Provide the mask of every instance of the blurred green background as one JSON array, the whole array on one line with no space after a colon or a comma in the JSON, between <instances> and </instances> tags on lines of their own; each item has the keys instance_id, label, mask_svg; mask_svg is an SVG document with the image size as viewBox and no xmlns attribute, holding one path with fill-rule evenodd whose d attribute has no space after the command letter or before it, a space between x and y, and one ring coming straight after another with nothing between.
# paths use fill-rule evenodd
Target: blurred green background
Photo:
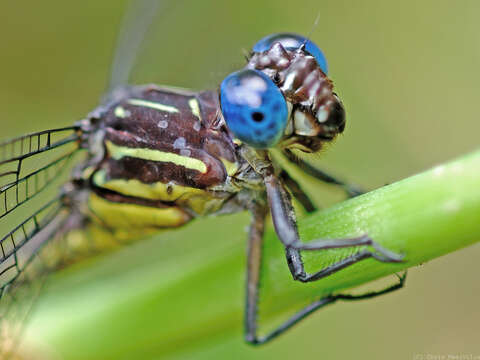
<instances>
[{"instance_id":1,"label":"blurred green background","mask_svg":"<svg viewBox=\"0 0 480 360\"><path fill-rule=\"evenodd\" d=\"M478 148L480 125L477 115L480 53L479 28L480 3L476 1L279 1L184 1L171 5L167 14L158 18L142 51L134 78L136 83L152 82L196 89L215 88L225 75L243 66L243 49L248 49L261 37L272 32L289 31L308 34L319 11L320 20L311 37L326 52L332 80L347 109L347 130L334 146L311 159L325 169L371 189L382 186ZM185 312L200 317L203 309L194 310L197 296L210 296L213 308L230 307L214 299L222 290L209 283L209 273L205 271L193 280L181 282L174 280L206 259L220 265L218 258L245 245L244 227L248 224L248 215L239 215L198 221L182 230L166 233L106 257L92 261L58 275L33 315L28 335L52 353L46 358L87 358L252 359L288 358L363 359L410 359L419 354L480 356L478 304L480 297L477 259L480 255L480 247L474 246L411 270L404 291L370 301L336 305L312 316L277 340L263 348L252 348L242 343L242 311L226 314L225 334L219 333L220 326L189 329L179 320L179 329L165 327L160 320L167 318L175 304L186 304ZM126 2L116 0L69 2L61 1L19 2L0 0L0 112L2 139L25 132L66 125L81 118L96 106L105 88L118 29ZM125 292L143 291L165 280L178 287L164 290L168 297L145 308L133 308L112 318L111 327L92 328L88 315L94 316L120 289ZM326 206L341 198L341 193L304 178L302 182L319 204ZM226 289L231 293L235 309L240 309L243 301L243 276L233 276ZM179 340L183 331L192 337L155 347L159 330L174 333ZM142 321L150 316L159 316L157 326L149 328ZM244 266L243 257L232 272L239 275ZM123 351L117 353L108 349L116 346ZM132 333L125 336L122 325Z\"/></svg>"}]
</instances>

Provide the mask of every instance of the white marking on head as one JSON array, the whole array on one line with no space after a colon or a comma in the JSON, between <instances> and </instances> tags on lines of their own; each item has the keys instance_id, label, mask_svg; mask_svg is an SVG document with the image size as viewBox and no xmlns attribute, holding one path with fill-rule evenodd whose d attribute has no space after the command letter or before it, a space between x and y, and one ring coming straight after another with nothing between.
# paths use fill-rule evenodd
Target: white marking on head
<instances>
[{"instance_id":1,"label":"white marking on head","mask_svg":"<svg viewBox=\"0 0 480 360\"><path fill-rule=\"evenodd\" d=\"M321 83L319 82L314 82L310 87L309 92L310 96L313 96L318 93L319 89L321 85Z\"/></svg>"},{"instance_id":2,"label":"white marking on head","mask_svg":"<svg viewBox=\"0 0 480 360\"><path fill-rule=\"evenodd\" d=\"M279 58L277 62L277 66L282 67L282 68L287 66L289 62L289 60L285 58Z\"/></svg>"},{"instance_id":3,"label":"white marking on head","mask_svg":"<svg viewBox=\"0 0 480 360\"><path fill-rule=\"evenodd\" d=\"M262 56L259 60L259 64L263 66L266 66L270 64L270 57L269 59L268 55L266 55Z\"/></svg>"},{"instance_id":4,"label":"white marking on head","mask_svg":"<svg viewBox=\"0 0 480 360\"><path fill-rule=\"evenodd\" d=\"M168 126L168 121L164 120L162 120L158 122L158 127L162 129L166 129Z\"/></svg>"},{"instance_id":5,"label":"white marking on head","mask_svg":"<svg viewBox=\"0 0 480 360\"><path fill-rule=\"evenodd\" d=\"M325 122L328 118L328 113L324 106L321 106L318 110L316 116L317 119L319 123L321 123Z\"/></svg>"},{"instance_id":6,"label":"white marking on head","mask_svg":"<svg viewBox=\"0 0 480 360\"><path fill-rule=\"evenodd\" d=\"M318 76L316 72L310 72L307 76L304 81L304 84L309 85L310 85L317 80L318 80Z\"/></svg>"},{"instance_id":7,"label":"white marking on head","mask_svg":"<svg viewBox=\"0 0 480 360\"><path fill-rule=\"evenodd\" d=\"M309 136L313 136L317 135L318 131L317 130L313 125L309 116L303 112L299 110L296 110L294 114L294 119L295 133L298 135Z\"/></svg>"},{"instance_id":8,"label":"white marking on head","mask_svg":"<svg viewBox=\"0 0 480 360\"><path fill-rule=\"evenodd\" d=\"M288 74L286 78L282 87L282 90L286 90L291 88L295 79L296 75L297 75L296 72L290 72L292 73Z\"/></svg>"}]
</instances>

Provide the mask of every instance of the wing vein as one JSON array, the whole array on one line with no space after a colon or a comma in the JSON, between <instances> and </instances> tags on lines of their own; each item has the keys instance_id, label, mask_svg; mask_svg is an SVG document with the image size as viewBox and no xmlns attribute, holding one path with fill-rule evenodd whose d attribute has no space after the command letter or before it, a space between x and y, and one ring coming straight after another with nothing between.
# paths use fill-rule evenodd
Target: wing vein
<instances>
[{"instance_id":1,"label":"wing vein","mask_svg":"<svg viewBox=\"0 0 480 360\"><path fill-rule=\"evenodd\" d=\"M0 161L0 165L6 164L11 162L24 160L24 159L37 154L50 150L54 149L61 146L72 142L77 141L80 139L79 135L75 134L72 135L66 138L53 143L54 144L49 144L43 147L38 147L37 150L32 151L18 156L13 156L15 154L12 154L12 156L13 157Z\"/></svg>"},{"instance_id":2,"label":"wing vein","mask_svg":"<svg viewBox=\"0 0 480 360\"><path fill-rule=\"evenodd\" d=\"M21 178L17 178L16 180L9 183L0 188L0 196L4 196L4 212L0 216L0 220L19 206L35 197L37 195L49 185L50 180L57 176L62 169L70 162L74 154L79 150L76 148L65 154L64 154L48 164L36 170ZM7 199L7 191L15 186L16 194L16 198L15 205L9 207ZM19 198L19 188L22 183L25 183L25 198L21 200ZM34 184L34 192L30 191L29 181L33 178ZM39 186L38 178L42 173L45 175L41 186ZM48 171L53 168L57 171L52 172Z\"/></svg>"},{"instance_id":3,"label":"wing vein","mask_svg":"<svg viewBox=\"0 0 480 360\"><path fill-rule=\"evenodd\" d=\"M62 209L64 205L61 202L63 195L59 195L53 199L48 202L21 223L14 228L0 240L0 243L3 244L10 238L14 247L10 250L5 252L2 245L2 250L4 254L0 260L0 264L6 260L28 241L33 237L47 225ZM56 202L59 202L59 204L55 210L55 208L39 223L38 216ZM22 231L26 235L21 241L16 243L13 236L20 228ZM29 221L33 221L34 227L29 234L24 227Z\"/></svg>"}]
</instances>

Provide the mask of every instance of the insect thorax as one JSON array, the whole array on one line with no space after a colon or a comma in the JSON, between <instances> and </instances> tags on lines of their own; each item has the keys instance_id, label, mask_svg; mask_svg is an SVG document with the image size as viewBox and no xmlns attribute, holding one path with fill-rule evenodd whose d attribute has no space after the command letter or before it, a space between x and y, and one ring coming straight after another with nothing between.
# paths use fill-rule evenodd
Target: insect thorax
<instances>
[{"instance_id":1,"label":"insect thorax","mask_svg":"<svg viewBox=\"0 0 480 360\"><path fill-rule=\"evenodd\" d=\"M127 231L128 236L146 233L163 228L179 227L196 216L233 212L245 209L245 192L250 193L261 182L238 152L238 146L234 142L219 113L218 96L216 92L202 92L198 93L147 86L132 88L118 100L98 111L99 117L90 119L89 126L93 127L89 137L90 163L83 167L82 176L90 190L87 202L89 215L107 227Z\"/></svg>"}]
</instances>

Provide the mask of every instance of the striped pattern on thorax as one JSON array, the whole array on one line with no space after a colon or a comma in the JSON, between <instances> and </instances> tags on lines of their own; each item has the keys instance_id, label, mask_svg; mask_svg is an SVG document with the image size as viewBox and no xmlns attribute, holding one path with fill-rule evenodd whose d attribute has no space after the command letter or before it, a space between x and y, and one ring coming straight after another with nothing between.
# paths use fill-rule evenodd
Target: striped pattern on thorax
<instances>
[{"instance_id":1,"label":"striped pattern on thorax","mask_svg":"<svg viewBox=\"0 0 480 360\"><path fill-rule=\"evenodd\" d=\"M127 203L138 206L155 208L157 212L161 208L170 208L169 218L168 222L162 223L161 215L157 216L155 227L169 227L183 224L193 216L216 212L232 194L218 190L237 170L238 166L234 145L227 130L217 126L219 113L217 96L214 92L192 93L169 90L150 86L141 88L112 106L106 113L103 120L105 157L90 176L96 197L93 202L104 201L100 206L93 206L92 212L103 218L108 217L106 202L112 205ZM179 212L177 218L172 220L171 208L177 208ZM145 200L153 202L146 205ZM210 191L213 186L217 191Z\"/></svg>"}]
</instances>

